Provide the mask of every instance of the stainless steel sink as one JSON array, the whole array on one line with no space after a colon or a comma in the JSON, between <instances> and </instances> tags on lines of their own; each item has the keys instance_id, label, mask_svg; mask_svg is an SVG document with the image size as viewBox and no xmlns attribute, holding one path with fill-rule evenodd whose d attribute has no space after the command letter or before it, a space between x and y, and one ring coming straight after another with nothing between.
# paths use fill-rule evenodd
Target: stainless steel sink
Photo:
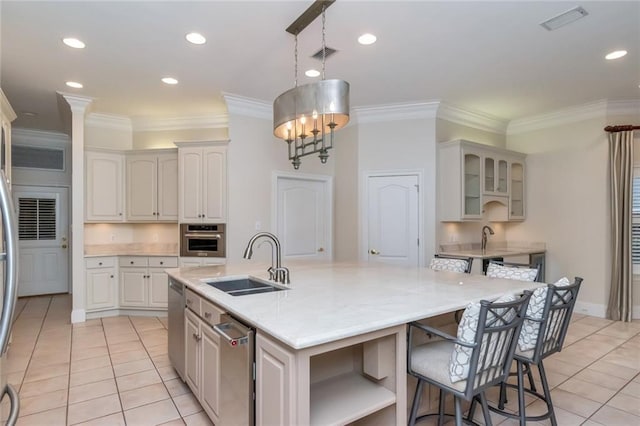
<instances>
[{"instance_id":1,"label":"stainless steel sink","mask_svg":"<svg viewBox=\"0 0 640 426\"><path fill-rule=\"evenodd\" d=\"M238 296L287 290L287 289L279 286L249 278L240 278L236 279L223 281L205 281L205 283L212 286L233 296Z\"/></svg>"}]
</instances>

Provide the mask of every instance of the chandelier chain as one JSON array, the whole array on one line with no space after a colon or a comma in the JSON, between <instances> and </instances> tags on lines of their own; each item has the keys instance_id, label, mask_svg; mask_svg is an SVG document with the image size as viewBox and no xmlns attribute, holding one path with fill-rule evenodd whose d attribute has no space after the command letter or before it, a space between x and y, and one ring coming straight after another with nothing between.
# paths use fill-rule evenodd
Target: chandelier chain
<instances>
[{"instance_id":1,"label":"chandelier chain","mask_svg":"<svg viewBox=\"0 0 640 426\"><path fill-rule=\"evenodd\" d=\"M326 8L327 7L323 6L322 13L322 80L325 80L325 67L326 51L325 30L325 12Z\"/></svg>"},{"instance_id":2,"label":"chandelier chain","mask_svg":"<svg viewBox=\"0 0 640 426\"><path fill-rule=\"evenodd\" d=\"M296 34L294 37L294 87L298 87L298 37Z\"/></svg>"}]
</instances>

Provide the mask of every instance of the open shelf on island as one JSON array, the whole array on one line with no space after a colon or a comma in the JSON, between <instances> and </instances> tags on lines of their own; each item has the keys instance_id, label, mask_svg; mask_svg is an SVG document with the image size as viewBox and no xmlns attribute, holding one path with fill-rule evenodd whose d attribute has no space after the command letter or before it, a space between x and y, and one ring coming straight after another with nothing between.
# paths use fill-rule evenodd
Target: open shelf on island
<instances>
[{"instance_id":1,"label":"open shelf on island","mask_svg":"<svg viewBox=\"0 0 640 426\"><path fill-rule=\"evenodd\" d=\"M360 374L354 372L337 376L311 385L310 396L311 396L310 421L311 425L341 425L352 422L391 405L396 402L396 396L394 392L366 378Z\"/></svg>"}]
</instances>

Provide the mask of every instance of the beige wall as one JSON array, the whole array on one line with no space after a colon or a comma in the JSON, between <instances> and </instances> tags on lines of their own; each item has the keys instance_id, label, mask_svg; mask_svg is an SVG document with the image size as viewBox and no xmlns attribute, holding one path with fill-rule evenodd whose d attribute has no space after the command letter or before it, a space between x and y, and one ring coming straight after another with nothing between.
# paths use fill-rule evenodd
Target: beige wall
<instances>
[{"instance_id":1,"label":"beige wall","mask_svg":"<svg viewBox=\"0 0 640 426\"><path fill-rule=\"evenodd\" d=\"M436 140L439 142L444 142L452 140L463 139L497 147L506 147L506 135L481 130L470 127L439 118L436 121Z\"/></svg>"},{"instance_id":2,"label":"beige wall","mask_svg":"<svg viewBox=\"0 0 640 426\"><path fill-rule=\"evenodd\" d=\"M435 251L435 219L436 153L436 119L420 119L358 124L358 156L359 180L366 173L379 171L404 170L420 170L423 174L423 180L421 191L423 205L422 224L422 248L424 256L421 262L431 258ZM360 198L366 187L361 187L359 191Z\"/></svg>"},{"instance_id":3,"label":"beige wall","mask_svg":"<svg viewBox=\"0 0 640 426\"><path fill-rule=\"evenodd\" d=\"M174 130L152 131L134 131L132 138L132 149L151 149L176 148L174 141L191 141L214 140L224 140L228 139L228 132L227 128L212 128L208 129L186 129Z\"/></svg>"},{"instance_id":4,"label":"beige wall","mask_svg":"<svg viewBox=\"0 0 640 426\"><path fill-rule=\"evenodd\" d=\"M527 221L507 226L508 239L545 241L547 249L547 281L553 281L565 276L582 276L584 281L576 310L604 317L608 295L610 243L609 214L607 137L603 129L606 121L604 117L508 136L506 148L527 153L526 170Z\"/></svg>"},{"instance_id":5,"label":"beige wall","mask_svg":"<svg viewBox=\"0 0 640 426\"><path fill-rule=\"evenodd\" d=\"M84 234L85 245L104 244L150 243L159 243L174 244L178 243L179 235L178 224L139 224L125 223L121 224L105 223L100 224L85 224Z\"/></svg>"},{"instance_id":6,"label":"beige wall","mask_svg":"<svg viewBox=\"0 0 640 426\"><path fill-rule=\"evenodd\" d=\"M127 150L132 149L132 134L131 130L119 129L104 127L85 125L84 147L102 148L118 150Z\"/></svg>"},{"instance_id":7,"label":"beige wall","mask_svg":"<svg viewBox=\"0 0 640 426\"><path fill-rule=\"evenodd\" d=\"M272 136L272 120L238 115L229 112L229 119L228 184L227 259L241 259L245 247L251 236L256 233L255 224L260 221L262 231L273 231L272 218L272 193L273 171L280 171L291 173L295 172L288 159L286 143ZM326 165L322 165L317 157L313 156L303 158L299 173L304 173L333 176L334 172L334 153L330 151L330 157ZM265 245L254 252L254 259L270 261L270 249Z\"/></svg>"}]
</instances>

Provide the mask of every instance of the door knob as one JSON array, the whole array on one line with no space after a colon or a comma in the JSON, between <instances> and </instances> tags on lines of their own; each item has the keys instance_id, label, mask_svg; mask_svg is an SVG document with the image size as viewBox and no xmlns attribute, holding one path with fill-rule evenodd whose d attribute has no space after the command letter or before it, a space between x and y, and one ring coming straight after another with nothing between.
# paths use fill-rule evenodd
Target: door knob
<instances>
[{"instance_id":1,"label":"door knob","mask_svg":"<svg viewBox=\"0 0 640 426\"><path fill-rule=\"evenodd\" d=\"M378 251L375 249L370 249L369 253L373 255L378 255L380 254L379 251Z\"/></svg>"},{"instance_id":2,"label":"door knob","mask_svg":"<svg viewBox=\"0 0 640 426\"><path fill-rule=\"evenodd\" d=\"M319 247L321 248L318 248L317 252L324 252L324 248L323 247Z\"/></svg>"},{"instance_id":3,"label":"door knob","mask_svg":"<svg viewBox=\"0 0 640 426\"><path fill-rule=\"evenodd\" d=\"M64 249L68 248L67 247L67 244L63 244L60 246Z\"/></svg>"}]
</instances>

